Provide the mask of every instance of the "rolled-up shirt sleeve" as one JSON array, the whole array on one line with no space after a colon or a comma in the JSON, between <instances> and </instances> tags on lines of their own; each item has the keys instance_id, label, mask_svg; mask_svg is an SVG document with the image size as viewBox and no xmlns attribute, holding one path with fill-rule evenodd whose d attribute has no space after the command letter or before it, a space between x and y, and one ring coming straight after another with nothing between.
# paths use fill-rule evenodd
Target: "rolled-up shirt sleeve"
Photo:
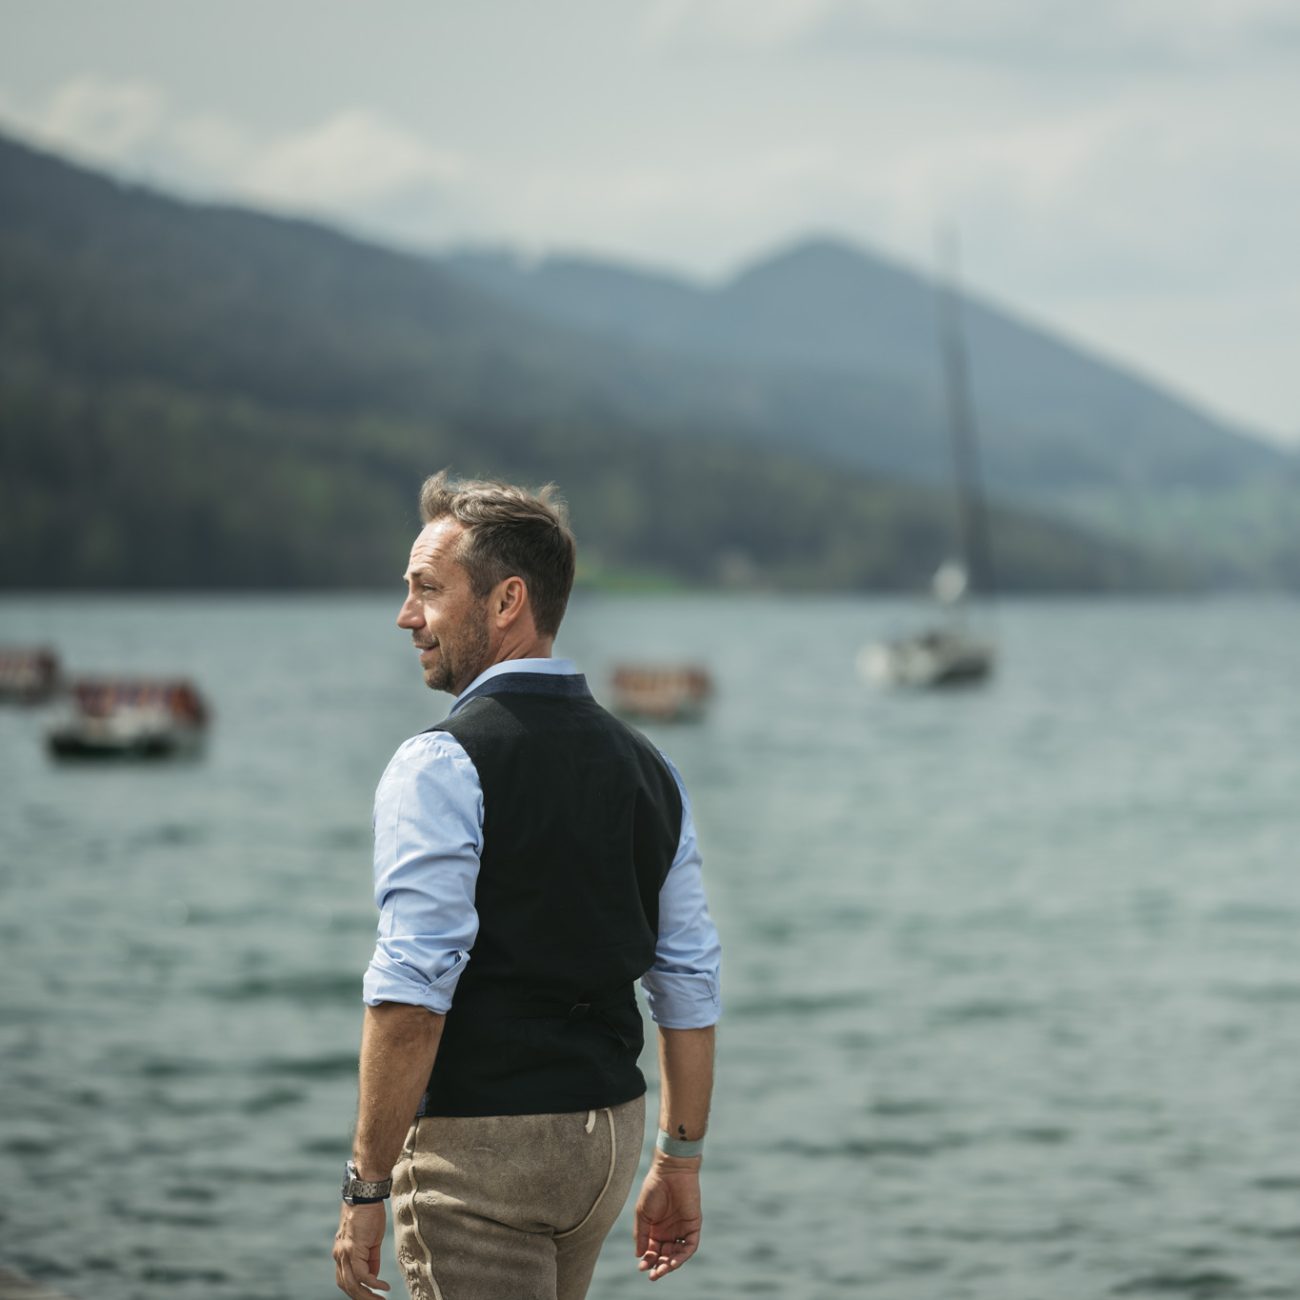
<instances>
[{"instance_id":1,"label":"rolled-up shirt sleeve","mask_svg":"<svg viewBox=\"0 0 1300 1300\"><path fill-rule=\"evenodd\" d=\"M660 891L659 931L654 964L641 980L652 1019L661 1027L677 1029L703 1028L717 1023L721 1013L720 988L721 948L717 930L708 911L702 876L702 862L689 799L679 772L669 763L682 798L682 827L676 855Z\"/></svg>"},{"instance_id":2,"label":"rolled-up shirt sleeve","mask_svg":"<svg viewBox=\"0 0 1300 1300\"><path fill-rule=\"evenodd\" d=\"M363 981L363 999L368 1006L387 1001L422 1006L437 1014L449 1011L457 982L468 961L478 928L475 895L482 848L483 796L477 772L461 745L447 733L431 732L415 736L400 747L380 780L374 803L374 889L379 918L377 942Z\"/></svg>"}]
</instances>

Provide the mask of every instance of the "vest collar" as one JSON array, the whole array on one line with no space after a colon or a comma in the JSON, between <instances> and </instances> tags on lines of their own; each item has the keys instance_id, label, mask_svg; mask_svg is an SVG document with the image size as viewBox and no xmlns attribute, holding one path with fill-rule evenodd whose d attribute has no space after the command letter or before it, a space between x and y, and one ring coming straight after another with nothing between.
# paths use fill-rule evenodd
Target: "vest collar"
<instances>
[{"instance_id":1,"label":"vest collar","mask_svg":"<svg viewBox=\"0 0 1300 1300\"><path fill-rule=\"evenodd\" d=\"M585 675L581 673L564 674L525 672L504 673L491 677L468 690L455 701L448 716L454 716L470 701L481 696L504 694L527 694L571 699L590 698L591 694Z\"/></svg>"}]
</instances>

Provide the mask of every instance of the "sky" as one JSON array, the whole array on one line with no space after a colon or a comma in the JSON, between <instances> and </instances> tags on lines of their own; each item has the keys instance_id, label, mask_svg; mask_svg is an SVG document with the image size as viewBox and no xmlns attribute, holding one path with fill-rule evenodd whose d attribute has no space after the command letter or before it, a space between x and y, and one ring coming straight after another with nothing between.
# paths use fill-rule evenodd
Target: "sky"
<instances>
[{"instance_id":1,"label":"sky","mask_svg":"<svg viewBox=\"0 0 1300 1300\"><path fill-rule=\"evenodd\" d=\"M529 254L585 252L713 281L806 235L836 235L929 272L938 227L960 231L964 281L986 297L1170 388L1248 432L1300 446L1300 4L1295 0L768 0L121 0L0 0L0 130L178 193L315 216L382 240L419 248L502 244Z\"/></svg>"}]
</instances>

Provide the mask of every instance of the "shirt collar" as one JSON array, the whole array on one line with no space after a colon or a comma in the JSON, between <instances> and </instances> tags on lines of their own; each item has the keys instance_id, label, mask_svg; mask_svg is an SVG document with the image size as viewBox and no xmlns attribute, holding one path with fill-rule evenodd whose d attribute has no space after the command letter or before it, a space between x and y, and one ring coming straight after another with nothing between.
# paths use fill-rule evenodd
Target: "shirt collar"
<instances>
[{"instance_id":1,"label":"shirt collar","mask_svg":"<svg viewBox=\"0 0 1300 1300\"><path fill-rule=\"evenodd\" d=\"M544 658L525 658L505 660L490 666L477 676L456 698L451 709L453 713L467 697L485 683L506 674L517 673L564 676L577 675L578 671L575 663L571 659L548 657Z\"/></svg>"}]
</instances>

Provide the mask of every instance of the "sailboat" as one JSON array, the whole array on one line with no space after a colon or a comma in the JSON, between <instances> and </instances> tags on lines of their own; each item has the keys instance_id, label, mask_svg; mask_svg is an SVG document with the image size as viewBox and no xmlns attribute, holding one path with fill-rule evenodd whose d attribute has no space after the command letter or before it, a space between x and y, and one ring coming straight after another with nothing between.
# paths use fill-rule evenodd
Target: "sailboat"
<instances>
[{"instance_id":1,"label":"sailboat","mask_svg":"<svg viewBox=\"0 0 1300 1300\"><path fill-rule=\"evenodd\" d=\"M937 623L918 633L864 646L858 656L859 669L865 676L886 685L926 688L972 685L988 680L994 669L997 654L994 641L971 630L970 601L976 595L991 598L995 584L979 462L977 433L969 382L969 369L962 325L956 241L951 242L951 271L940 285L940 335L949 428L951 435L961 556L941 563L932 581L933 593L942 612Z\"/></svg>"}]
</instances>

